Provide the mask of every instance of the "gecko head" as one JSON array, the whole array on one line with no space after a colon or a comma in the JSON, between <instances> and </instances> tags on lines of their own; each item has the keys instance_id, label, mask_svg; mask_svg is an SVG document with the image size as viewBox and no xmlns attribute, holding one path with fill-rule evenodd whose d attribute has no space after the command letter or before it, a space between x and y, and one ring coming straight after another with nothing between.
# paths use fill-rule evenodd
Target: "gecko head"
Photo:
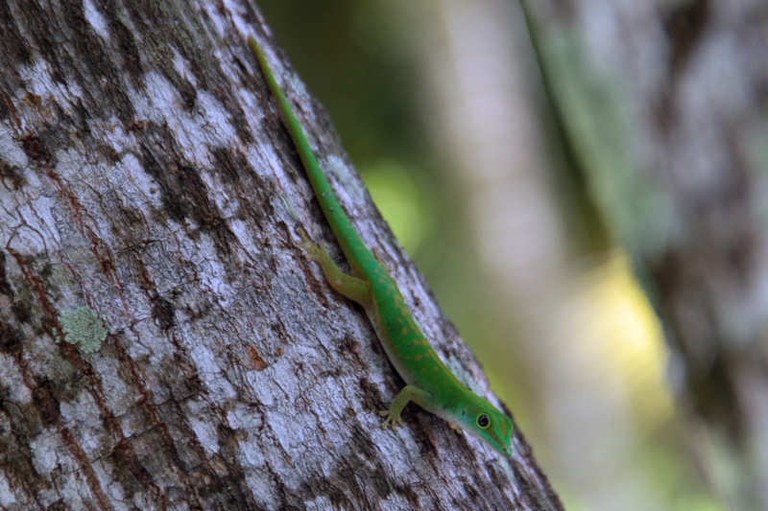
<instances>
[{"instance_id":1,"label":"gecko head","mask_svg":"<svg viewBox=\"0 0 768 511\"><path fill-rule=\"evenodd\" d=\"M483 398L472 395L473 399L463 404L457 409L452 411L450 420L459 424L464 429L483 440L503 455L511 456L511 435L513 428L512 422L506 415Z\"/></svg>"}]
</instances>

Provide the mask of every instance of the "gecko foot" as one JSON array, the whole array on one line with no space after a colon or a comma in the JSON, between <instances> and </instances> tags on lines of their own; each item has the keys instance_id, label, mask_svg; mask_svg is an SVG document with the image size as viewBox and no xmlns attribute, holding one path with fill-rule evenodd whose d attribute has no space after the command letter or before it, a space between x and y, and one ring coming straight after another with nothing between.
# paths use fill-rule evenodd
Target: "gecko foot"
<instances>
[{"instance_id":1,"label":"gecko foot","mask_svg":"<svg viewBox=\"0 0 768 511\"><path fill-rule=\"evenodd\" d=\"M399 414L395 415L391 414L390 410L383 410L378 412L381 417L386 417L382 424L382 429L386 429L390 426L393 431L402 424L402 420Z\"/></svg>"},{"instance_id":2,"label":"gecko foot","mask_svg":"<svg viewBox=\"0 0 768 511\"><path fill-rule=\"evenodd\" d=\"M308 254L311 259L315 261L319 262L322 257L323 253L321 247L312 241L306 230L301 226L296 227L296 232L301 239L301 246Z\"/></svg>"}]
</instances>

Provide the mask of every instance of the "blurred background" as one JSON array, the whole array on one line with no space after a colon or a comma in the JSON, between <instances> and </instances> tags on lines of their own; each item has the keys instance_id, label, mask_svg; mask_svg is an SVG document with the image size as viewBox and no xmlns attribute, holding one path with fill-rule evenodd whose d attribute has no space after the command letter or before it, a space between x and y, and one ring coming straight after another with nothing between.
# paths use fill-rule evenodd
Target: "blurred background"
<instances>
[{"instance_id":1,"label":"blurred background","mask_svg":"<svg viewBox=\"0 0 768 511\"><path fill-rule=\"evenodd\" d=\"M442 307L482 363L497 394L507 403L568 510L670 510L703 511L724 509L706 488L707 472L691 447L690 434L669 390L674 379L658 320L630 267L629 256L618 246L589 186L583 167L586 158L573 146L546 95L548 84L543 80L518 2L500 0L411 2L406 0L259 0L259 4L277 40L313 94L327 108L349 154L398 239L428 279ZM614 145L611 165L627 165L626 155Z\"/></svg>"}]
</instances>

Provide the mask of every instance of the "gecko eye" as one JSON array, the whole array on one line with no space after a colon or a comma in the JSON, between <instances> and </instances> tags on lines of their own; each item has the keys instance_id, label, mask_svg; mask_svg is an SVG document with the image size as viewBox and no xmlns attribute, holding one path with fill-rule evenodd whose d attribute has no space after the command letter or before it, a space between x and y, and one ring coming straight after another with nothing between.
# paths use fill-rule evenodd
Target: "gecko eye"
<instances>
[{"instance_id":1,"label":"gecko eye","mask_svg":"<svg viewBox=\"0 0 768 511\"><path fill-rule=\"evenodd\" d=\"M483 413L479 415L478 415L476 419L476 425L482 429L487 429L490 425L490 420L487 414Z\"/></svg>"}]
</instances>

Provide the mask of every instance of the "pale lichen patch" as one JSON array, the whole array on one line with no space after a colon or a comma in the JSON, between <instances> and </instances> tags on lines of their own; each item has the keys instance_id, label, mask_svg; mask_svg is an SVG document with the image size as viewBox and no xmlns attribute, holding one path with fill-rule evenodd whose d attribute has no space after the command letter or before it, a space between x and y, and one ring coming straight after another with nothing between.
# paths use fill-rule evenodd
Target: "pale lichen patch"
<instances>
[{"instance_id":1,"label":"pale lichen patch","mask_svg":"<svg viewBox=\"0 0 768 511\"><path fill-rule=\"evenodd\" d=\"M2 382L0 386L3 390L8 401L15 403L19 405L29 403L33 397L30 389L25 383L21 372L14 362L13 357L0 353L0 375L2 375Z\"/></svg>"},{"instance_id":2,"label":"pale lichen patch","mask_svg":"<svg viewBox=\"0 0 768 511\"><path fill-rule=\"evenodd\" d=\"M216 146L227 147L237 137L237 133L231 121L231 116L224 105L212 94L206 91L198 91L197 104L200 109L200 114L196 121L199 122L199 129L207 133L211 144Z\"/></svg>"},{"instance_id":3,"label":"pale lichen patch","mask_svg":"<svg viewBox=\"0 0 768 511\"><path fill-rule=\"evenodd\" d=\"M32 462L35 468L38 473L49 473L55 469L74 472L78 467L72 458L68 455L67 450L54 428L47 428L41 432L33 439L29 443L30 451L32 454Z\"/></svg>"},{"instance_id":4,"label":"pale lichen patch","mask_svg":"<svg viewBox=\"0 0 768 511\"><path fill-rule=\"evenodd\" d=\"M3 472L0 472L0 506L7 507L18 504L18 502L14 493L10 486L9 481Z\"/></svg>"},{"instance_id":5,"label":"pale lichen patch","mask_svg":"<svg viewBox=\"0 0 768 511\"><path fill-rule=\"evenodd\" d=\"M41 115L49 120L54 119L61 109L68 114L72 114L77 108L84 95L83 89L73 81L63 83L53 79L52 66L47 60L37 59L32 64L19 67L19 75L24 82L23 88L16 91L16 103L23 104L27 95L31 94L40 98L40 108L35 111L37 115ZM27 118L27 122L33 120Z\"/></svg>"},{"instance_id":6,"label":"pale lichen patch","mask_svg":"<svg viewBox=\"0 0 768 511\"><path fill-rule=\"evenodd\" d=\"M196 78L190 67L189 62L181 55L177 49L172 48L173 55L172 59L173 66L177 73L184 79L188 81L196 88L199 86Z\"/></svg>"},{"instance_id":7,"label":"pale lichen patch","mask_svg":"<svg viewBox=\"0 0 768 511\"><path fill-rule=\"evenodd\" d=\"M190 346L188 352L190 357L194 363L197 373L202 374L207 390L207 395L210 399L214 399L219 402L223 402L234 399L237 395L236 391L218 363L219 358L216 353L207 346L199 344L198 345Z\"/></svg>"},{"instance_id":8,"label":"pale lichen patch","mask_svg":"<svg viewBox=\"0 0 768 511\"><path fill-rule=\"evenodd\" d=\"M185 110L181 95L173 83L160 73L151 72L144 75L144 87L140 90L126 90L136 111L137 118L150 121L158 125L165 126L176 135L176 141L182 154L189 162L205 168L211 166L210 148L227 146L236 135L226 108L211 94L204 91L198 91L196 99L196 109L191 112Z\"/></svg>"},{"instance_id":9,"label":"pale lichen patch","mask_svg":"<svg viewBox=\"0 0 768 511\"><path fill-rule=\"evenodd\" d=\"M217 433L215 425L208 419L213 411L210 404L205 401L191 400L186 403L189 411L189 424L193 431L198 441L209 456L218 453L220 448L217 438Z\"/></svg>"},{"instance_id":10,"label":"pale lichen patch","mask_svg":"<svg viewBox=\"0 0 768 511\"><path fill-rule=\"evenodd\" d=\"M95 311L87 307L80 307L60 313L58 319L63 331L65 341L76 346L81 353L88 354L93 353L99 350L108 333L107 327Z\"/></svg>"},{"instance_id":11,"label":"pale lichen patch","mask_svg":"<svg viewBox=\"0 0 768 511\"><path fill-rule=\"evenodd\" d=\"M4 161L10 165L25 167L29 165L28 157L14 136L12 127L5 123L0 123L0 160Z\"/></svg>"},{"instance_id":12,"label":"pale lichen patch","mask_svg":"<svg viewBox=\"0 0 768 511\"><path fill-rule=\"evenodd\" d=\"M83 10L87 21L97 34L104 39L109 39L110 35L108 28L108 24L103 15L94 4L92 0L84 0L83 5Z\"/></svg>"}]
</instances>

